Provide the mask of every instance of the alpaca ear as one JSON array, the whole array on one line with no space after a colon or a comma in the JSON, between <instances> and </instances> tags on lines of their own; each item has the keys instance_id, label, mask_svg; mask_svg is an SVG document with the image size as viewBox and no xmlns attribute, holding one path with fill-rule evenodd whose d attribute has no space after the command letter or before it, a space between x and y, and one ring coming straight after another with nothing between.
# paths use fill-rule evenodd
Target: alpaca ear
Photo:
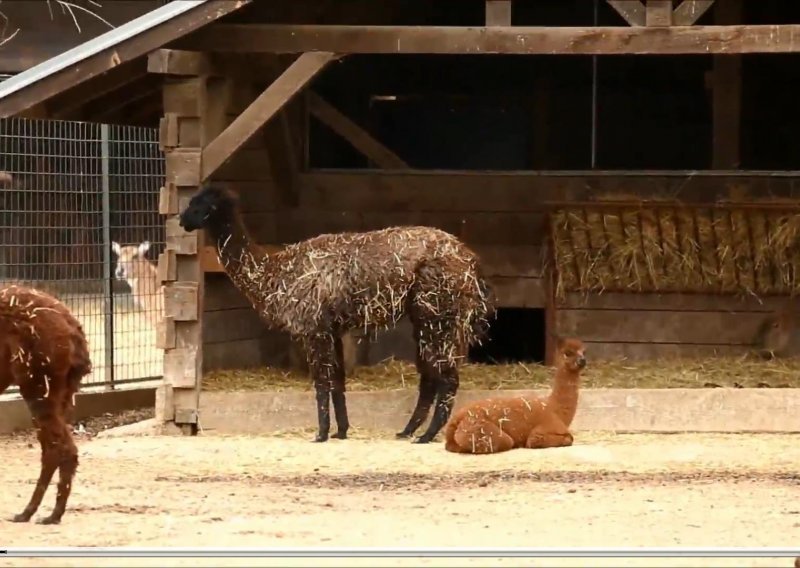
<instances>
[{"instance_id":1,"label":"alpaca ear","mask_svg":"<svg viewBox=\"0 0 800 568\"><path fill-rule=\"evenodd\" d=\"M141 256L145 256L145 255L150 248L150 243L148 240L144 240L138 247L138 254Z\"/></svg>"},{"instance_id":2,"label":"alpaca ear","mask_svg":"<svg viewBox=\"0 0 800 568\"><path fill-rule=\"evenodd\" d=\"M121 247L120 244L115 241L112 241L112 249L115 254L119 256L121 251Z\"/></svg>"}]
</instances>

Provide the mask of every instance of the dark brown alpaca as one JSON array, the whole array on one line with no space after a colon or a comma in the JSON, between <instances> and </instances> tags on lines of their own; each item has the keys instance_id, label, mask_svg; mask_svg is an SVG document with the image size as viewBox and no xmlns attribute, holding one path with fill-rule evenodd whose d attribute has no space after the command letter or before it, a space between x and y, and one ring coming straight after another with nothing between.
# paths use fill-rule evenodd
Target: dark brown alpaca
<instances>
[{"instance_id":1,"label":"dark brown alpaca","mask_svg":"<svg viewBox=\"0 0 800 568\"><path fill-rule=\"evenodd\" d=\"M231 280L246 295L269 327L286 331L304 343L316 392L319 430L315 441L327 441L330 427L330 400L332 400L338 429L334 437L345 439L349 426L345 397L345 385L341 335L349 330L373 331L394 326L404 315L411 319L418 348L416 361L420 379L418 402L407 425L398 437L410 437L427 417L435 399L435 412L427 430L415 442L430 443L448 419L459 383L458 366L469 345L478 341L488 327L488 318L492 311L487 285L480 273L477 256L451 234L429 227L395 227L378 231L321 235L286 247L279 252L269 255L254 246L242 222L236 198L223 189L209 185L198 191L180 217L180 224L187 232L205 228L217 247L219 258Z\"/></svg>"},{"instance_id":2,"label":"dark brown alpaca","mask_svg":"<svg viewBox=\"0 0 800 568\"><path fill-rule=\"evenodd\" d=\"M569 429L577 409L580 374L586 363L582 341L575 339L559 339L557 347L556 373L552 390L548 398L544 400L529 396L491 398L475 402L459 409L453 416L445 429L445 449L451 452L481 454L504 452L514 448L544 448L570 446L574 441Z\"/></svg>"},{"instance_id":3,"label":"dark brown alpaca","mask_svg":"<svg viewBox=\"0 0 800 568\"><path fill-rule=\"evenodd\" d=\"M40 520L40 524L58 524L63 516L71 490L72 481L78 465L78 453L67 420L74 407L74 396L83 377L92 372L88 347L82 327L65 306L55 298L43 292L22 286L12 285L0 290L0 393L12 385L17 385L31 413L42 451L40 475L29 503L21 513L12 518L14 522L28 522L40 505L55 470L59 470L58 490L55 507L50 515Z\"/></svg>"}]
</instances>

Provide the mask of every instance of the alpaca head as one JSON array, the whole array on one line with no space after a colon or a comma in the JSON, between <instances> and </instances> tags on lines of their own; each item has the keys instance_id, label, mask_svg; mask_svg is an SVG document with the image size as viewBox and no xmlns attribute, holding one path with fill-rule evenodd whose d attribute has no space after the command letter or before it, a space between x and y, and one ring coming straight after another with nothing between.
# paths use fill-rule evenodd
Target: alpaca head
<instances>
[{"instance_id":1,"label":"alpaca head","mask_svg":"<svg viewBox=\"0 0 800 568\"><path fill-rule=\"evenodd\" d=\"M117 256L117 264L115 272L115 276L120 280L125 280L132 277L136 279L138 270L137 271L138 263L147 261L145 256L151 245L149 241L144 241L138 245L132 245L122 246L116 242L112 242L112 250Z\"/></svg>"},{"instance_id":2,"label":"alpaca head","mask_svg":"<svg viewBox=\"0 0 800 568\"><path fill-rule=\"evenodd\" d=\"M178 224L188 232L213 226L229 219L233 213L236 202L235 196L222 187L210 184L206 184L192 197L188 205L180 215Z\"/></svg>"},{"instance_id":3,"label":"alpaca head","mask_svg":"<svg viewBox=\"0 0 800 568\"><path fill-rule=\"evenodd\" d=\"M557 348L556 365L573 372L580 372L585 368L587 361L585 355L585 347L581 340L574 338L563 338L557 337L556 342Z\"/></svg>"}]
</instances>

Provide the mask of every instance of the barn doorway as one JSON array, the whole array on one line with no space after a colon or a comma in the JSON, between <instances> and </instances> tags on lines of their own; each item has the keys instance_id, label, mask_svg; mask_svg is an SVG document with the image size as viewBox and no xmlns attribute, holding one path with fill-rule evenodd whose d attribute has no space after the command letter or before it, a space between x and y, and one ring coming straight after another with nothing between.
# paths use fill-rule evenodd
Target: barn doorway
<instances>
[{"instance_id":1,"label":"barn doorway","mask_svg":"<svg viewBox=\"0 0 800 568\"><path fill-rule=\"evenodd\" d=\"M545 309L517 308L498 308L495 319L491 323L489 334L489 339L484 341L482 345L471 347L468 356L470 362L486 364L527 363L544 363L546 350L545 346L546 334Z\"/></svg>"}]
</instances>

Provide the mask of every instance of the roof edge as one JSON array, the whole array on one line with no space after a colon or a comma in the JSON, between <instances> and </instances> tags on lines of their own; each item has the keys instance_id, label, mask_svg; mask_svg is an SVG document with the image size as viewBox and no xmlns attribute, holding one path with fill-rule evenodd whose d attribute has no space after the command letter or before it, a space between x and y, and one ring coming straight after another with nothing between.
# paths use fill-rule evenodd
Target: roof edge
<instances>
[{"instance_id":1,"label":"roof edge","mask_svg":"<svg viewBox=\"0 0 800 568\"><path fill-rule=\"evenodd\" d=\"M45 78L83 60L99 53L137 35L206 3L211 0L172 0L172 1L118 27L112 29L90 40L72 48L52 58L46 60L16 75L0 84L0 100Z\"/></svg>"}]
</instances>

